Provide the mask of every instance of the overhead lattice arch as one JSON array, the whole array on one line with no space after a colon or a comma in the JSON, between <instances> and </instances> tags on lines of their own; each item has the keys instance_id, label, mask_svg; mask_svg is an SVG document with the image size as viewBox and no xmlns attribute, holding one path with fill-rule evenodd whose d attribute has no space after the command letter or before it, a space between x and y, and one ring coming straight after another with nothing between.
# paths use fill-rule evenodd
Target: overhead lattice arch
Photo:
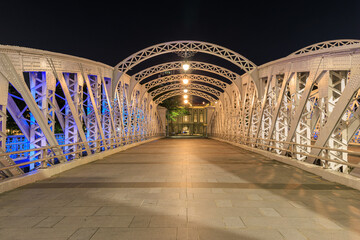
<instances>
[{"instance_id":1,"label":"overhead lattice arch","mask_svg":"<svg viewBox=\"0 0 360 240\"><path fill-rule=\"evenodd\" d=\"M155 100L155 104L158 104L169 98L175 96L182 95L184 94L183 90L174 90L176 91L171 91L159 97ZM188 95L192 95L201 97L211 102L213 102L217 100L215 99L209 95L203 92L195 90L189 90L188 93Z\"/></svg>"},{"instance_id":2,"label":"overhead lattice arch","mask_svg":"<svg viewBox=\"0 0 360 240\"><path fill-rule=\"evenodd\" d=\"M190 65L190 69L193 70L199 70L208 72L216 74L225 78L232 82L236 80L236 79L240 77L238 74L227 69L213 64L195 61L189 61L188 64ZM178 70L182 70L182 66L183 62L181 61L176 61L172 62L169 62L153 66L143 70L135 74L133 77L136 81L140 82L145 79L156 74L157 74L161 73L165 71Z\"/></svg>"},{"instance_id":3,"label":"overhead lattice arch","mask_svg":"<svg viewBox=\"0 0 360 240\"><path fill-rule=\"evenodd\" d=\"M157 89L151 92L150 93L151 96L155 98L156 98L156 96L168 91L176 89L182 89L180 90L187 89L193 89L203 91L214 95L218 97L221 95L221 92L212 87L207 86L200 84L193 83L186 85L184 85L180 83L176 84L171 84Z\"/></svg>"},{"instance_id":4,"label":"overhead lattice arch","mask_svg":"<svg viewBox=\"0 0 360 240\"><path fill-rule=\"evenodd\" d=\"M354 45L358 47L360 46L360 40L342 39L344 40L334 40L317 43L306 47L299 50L289 55L289 56L293 56L300 55L308 53L312 53L324 50L327 51L330 49L334 49L336 48L350 46L354 46Z\"/></svg>"},{"instance_id":5,"label":"overhead lattice arch","mask_svg":"<svg viewBox=\"0 0 360 240\"><path fill-rule=\"evenodd\" d=\"M210 43L198 41L173 41L159 44L146 48L128 57L119 63L115 66L120 72L125 73L133 67L142 62L150 58L160 55L173 52L180 52L184 51L195 52L199 52L214 55L218 57L222 58L236 65L246 72L254 70L257 66L252 62L243 56L229 49L225 48L221 46Z\"/></svg>"},{"instance_id":6,"label":"overhead lattice arch","mask_svg":"<svg viewBox=\"0 0 360 240\"><path fill-rule=\"evenodd\" d=\"M118 72L116 74L119 79L115 80L113 83L113 89L115 89L119 82L122 75L127 72L132 68L142 62L146 60L163 54L188 51L189 52L199 52L216 56L220 58L224 59L237 66L241 69L248 73L252 73L257 67L255 64L243 56L233 51L218 45L213 44L205 42L195 41L175 41L173 42L168 42L155 45L151 46L131 55L116 65L115 68Z\"/></svg>"},{"instance_id":7,"label":"overhead lattice arch","mask_svg":"<svg viewBox=\"0 0 360 240\"><path fill-rule=\"evenodd\" d=\"M156 86L166 83L181 81L185 78L185 77L191 81L196 81L211 84L220 88L224 90L227 86L228 85L224 82L214 78L202 75L192 74L174 74L176 75L171 75L155 79L144 84L146 89L150 89Z\"/></svg>"}]
</instances>

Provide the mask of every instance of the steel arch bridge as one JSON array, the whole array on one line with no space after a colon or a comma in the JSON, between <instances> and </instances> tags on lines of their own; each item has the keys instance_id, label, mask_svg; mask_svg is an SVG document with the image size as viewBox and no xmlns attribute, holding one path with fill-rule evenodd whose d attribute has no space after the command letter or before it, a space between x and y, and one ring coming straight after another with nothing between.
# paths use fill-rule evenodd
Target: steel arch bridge
<instances>
[{"instance_id":1,"label":"steel arch bridge","mask_svg":"<svg viewBox=\"0 0 360 240\"><path fill-rule=\"evenodd\" d=\"M349 161L349 157L357 155L348 148L359 143L360 114L359 110L360 86L360 40L334 40L311 45L299 50L283 58L258 66L240 54L218 45L196 41L180 41L158 44L142 50L121 61L114 67L86 59L53 52L14 46L0 46L0 86L2 93L0 97L0 165L1 178L23 175L27 171L35 171L81 158L100 157L105 153L109 154L128 145L133 145L151 138L165 135L166 110L158 105L166 99L183 93L183 88L188 88L188 94L201 97L210 102L207 108L208 120L207 134L214 138L242 145L254 150L259 150L313 164L346 174L357 174L357 164ZM185 59L190 66L190 72L184 72L182 68L183 60L158 64L129 75L129 71L142 62L161 55L174 53L184 56L189 52L207 54L223 59L234 65L242 74L236 73L222 66ZM16 134L11 134L7 125L8 113L13 118L18 130ZM180 81L186 77L191 83L185 87ZM164 76L156 76L167 71L176 71L176 73Z\"/></svg>"}]
</instances>

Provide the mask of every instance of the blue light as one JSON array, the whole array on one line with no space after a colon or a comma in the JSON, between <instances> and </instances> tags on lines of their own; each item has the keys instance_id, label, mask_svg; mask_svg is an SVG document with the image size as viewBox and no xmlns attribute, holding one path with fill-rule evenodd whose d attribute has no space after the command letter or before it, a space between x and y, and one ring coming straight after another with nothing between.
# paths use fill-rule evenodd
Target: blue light
<instances>
[{"instance_id":1,"label":"blue light","mask_svg":"<svg viewBox=\"0 0 360 240\"><path fill-rule=\"evenodd\" d=\"M6 139L6 152L14 152L18 151L29 150L30 148L30 142L26 138L24 135L8 135ZM16 164L22 163L30 161L30 152L25 152L27 153L16 154L12 154L8 156L13 159ZM55 136L57 140L59 145L61 145L65 144L65 138L64 134L55 134ZM30 168L29 169L29 170L33 170L33 166L31 169L30 163L26 165L20 167L24 169Z\"/></svg>"}]
</instances>

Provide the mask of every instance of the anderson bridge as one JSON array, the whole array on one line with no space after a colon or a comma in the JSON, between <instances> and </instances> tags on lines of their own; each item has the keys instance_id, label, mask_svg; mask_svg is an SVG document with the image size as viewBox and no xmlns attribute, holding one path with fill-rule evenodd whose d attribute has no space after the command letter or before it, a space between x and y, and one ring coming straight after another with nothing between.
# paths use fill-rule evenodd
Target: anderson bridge
<instances>
[{"instance_id":1,"label":"anderson bridge","mask_svg":"<svg viewBox=\"0 0 360 240\"><path fill-rule=\"evenodd\" d=\"M360 206L359 201L359 179L358 151L360 120L359 100L360 88L360 40L334 40L311 45L282 58L259 66L240 54L218 45L197 41L173 41L152 46L135 53L113 66L82 58L53 52L14 46L0 46L0 192L18 189L0 195L0 239L41 239L51 235L55 239L208 239L321 239L339 238L358 239ZM207 103L206 139L166 139L166 109L159 106L165 99L184 94L185 88L188 95L200 97ZM169 61L151 64L162 55L168 56ZM198 55L210 61L196 61Z\"/></svg>"}]
</instances>

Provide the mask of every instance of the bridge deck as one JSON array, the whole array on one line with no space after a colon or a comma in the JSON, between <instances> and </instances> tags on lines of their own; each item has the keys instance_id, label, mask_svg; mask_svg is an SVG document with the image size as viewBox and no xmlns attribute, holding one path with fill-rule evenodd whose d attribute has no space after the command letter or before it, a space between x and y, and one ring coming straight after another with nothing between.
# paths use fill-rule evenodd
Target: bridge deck
<instances>
[{"instance_id":1,"label":"bridge deck","mask_svg":"<svg viewBox=\"0 0 360 240\"><path fill-rule=\"evenodd\" d=\"M32 184L0 195L0 239L90 239L94 240L129 239L257 239L360 239L360 192L346 187L323 180L319 177L295 168L214 140L204 139L161 139L125 151L87 165L70 170L48 180Z\"/></svg>"}]
</instances>

